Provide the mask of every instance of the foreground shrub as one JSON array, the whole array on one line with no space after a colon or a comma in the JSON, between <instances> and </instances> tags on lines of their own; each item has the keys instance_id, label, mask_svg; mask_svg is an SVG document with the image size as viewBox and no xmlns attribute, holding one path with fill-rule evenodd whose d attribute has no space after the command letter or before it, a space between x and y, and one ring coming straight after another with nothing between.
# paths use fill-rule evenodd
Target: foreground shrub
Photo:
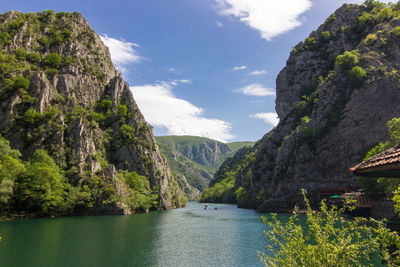
<instances>
[{"instance_id":1,"label":"foreground shrub","mask_svg":"<svg viewBox=\"0 0 400 267\"><path fill-rule=\"evenodd\" d=\"M351 202L347 202L343 208L339 209L333 206L329 209L324 201L321 202L320 211L312 210L304 191L302 191L307 209L306 220L306 228L300 225L296 210L286 223L279 221L276 214L272 214L271 220L263 216L263 222L267 224L272 228L264 233L271 244L266 245L267 254L261 254L260 257L265 266L373 266L377 260L385 261L388 266L395 266L400 263L400 259L398 251L393 254L389 254L388 247L396 245L397 251L400 247L400 239L397 234L384 227L383 222L372 219L358 218L351 220L345 220L341 217L345 210L350 210L354 209Z\"/></svg>"}]
</instances>

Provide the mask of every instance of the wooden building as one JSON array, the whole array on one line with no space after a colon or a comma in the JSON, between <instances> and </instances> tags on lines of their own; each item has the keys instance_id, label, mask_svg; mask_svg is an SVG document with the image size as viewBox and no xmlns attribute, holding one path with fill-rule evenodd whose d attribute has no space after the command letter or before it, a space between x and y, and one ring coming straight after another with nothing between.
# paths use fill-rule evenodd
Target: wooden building
<instances>
[{"instance_id":1,"label":"wooden building","mask_svg":"<svg viewBox=\"0 0 400 267\"><path fill-rule=\"evenodd\" d=\"M358 164L349 170L356 176L375 177L396 178L400 178L400 145L391 148L386 150ZM383 218L392 219L392 224L394 221L398 221L397 216L394 211L394 205L393 201L389 198L382 198L378 199L373 199L371 205L371 216L377 218Z\"/></svg>"},{"instance_id":2,"label":"wooden building","mask_svg":"<svg viewBox=\"0 0 400 267\"><path fill-rule=\"evenodd\" d=\"M349 169L353 172L353 174L357 176L378 177L396 178L400 178L400 145L389 149L374 156L365 161L362 162Z\"/></svg>"}]
</instances>

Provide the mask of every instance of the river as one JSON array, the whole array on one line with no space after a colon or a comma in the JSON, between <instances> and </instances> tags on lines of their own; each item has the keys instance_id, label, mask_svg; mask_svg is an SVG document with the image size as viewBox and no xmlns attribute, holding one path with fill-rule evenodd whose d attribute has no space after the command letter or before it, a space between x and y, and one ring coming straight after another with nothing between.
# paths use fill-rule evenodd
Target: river
<instances>
[{"instance_id":1,"label":"river","mask_svg":"<svg viewBox=\"0 0 400 267\"><path fill-rule=\"evenodd\" d=\"M84 217L46 218L5 222L0 223L0 235L4 237L0 245L0 265L9 267L18 266L44 267L49 266L94 266L98 267L105 266L212 266L262 266L257 255L258 251L263 251L266 242L263 233L267 226L263 225L260 218L261 214L257 213L253 210L239 209L235 205L221 204L210 204L208 209L204 211L204 205L194 202L189 202L185 208L162 211L154 211L147 214L136 214L129 216L90 216Z\"/></svg>"}]
</instances>

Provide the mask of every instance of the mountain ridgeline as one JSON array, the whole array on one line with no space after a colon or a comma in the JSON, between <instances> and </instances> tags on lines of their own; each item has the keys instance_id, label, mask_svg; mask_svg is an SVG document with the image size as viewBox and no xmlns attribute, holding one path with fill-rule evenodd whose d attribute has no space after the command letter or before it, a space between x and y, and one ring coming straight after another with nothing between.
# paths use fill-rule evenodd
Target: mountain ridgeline
<instances>
[{"instance_id":1,"label":"mountain ridgeline","mask_svg":"<svg viewBox=\"0 0 400 267\"><path fill-rule=\"evenodd\" d=\"M198 196L200 192L207 188L210 181L221 164L229 157L233 155L239 149L245 146L252 146L254 142L235 142L226 144L212 139L194 136L157 136L156 139L162 152L167 159L173 173L181 187L184 189L189 199L194 199Z\"/></svg>"},{"instance_id":2,"label":"mountain ridgeline","mask_svg":"<svg viewBox=\"0 0 400 267\"><path fill-rule=\"evenodd\" d=\"M161 155L150 126L145 121L134 100L128 85L113 66L108 49L81 14L47 11L23 14L14 10L0 15L0 133L0 171L19 168L20 172L0 177L2 191L1 206L11 212L25 211L42 214L123 214L151 209L166 209L183 206L186 197L171 173L165 158Z\"/></svg>"},{"instance_id":3,"label":"mountain ridgeline","mask_svg":"<svg viewBox=\"0 0 400 267\"><path fill-rule=\"evenodd\" d=\"M202 201L213 201L236 202L242 207L257 208L262 211L285 211L291 208L302 199L298 192L302 188L306 189L310 197L315 200L318 189L341 186L358 187L357 179L350 173L349 168L362 160L368 150L378 143L387 140L386 122L400 115L400 5L379 3L374 1L368 1L363 5L344 4L304 41L296 45L291 52L286 66L279 74L276 81L276 109L281 122L251 148L239 150L234 157L224 162L211 182L211 186L202 196Z\"/></svg>"}]
</instances>

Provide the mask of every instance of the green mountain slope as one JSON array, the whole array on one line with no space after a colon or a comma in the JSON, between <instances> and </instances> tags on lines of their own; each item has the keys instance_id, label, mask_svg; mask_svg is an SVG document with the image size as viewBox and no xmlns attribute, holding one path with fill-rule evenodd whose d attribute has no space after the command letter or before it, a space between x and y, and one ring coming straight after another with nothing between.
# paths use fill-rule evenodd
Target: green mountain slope
<instances>
[{"instance_id":1,"label":"green mountain slope","mask_svg":"<svg viewBox=\"0 0 400 267\"><path fill-rule=\"evenodd\" d=\"M253 142L238 142L225 144L208 138L192 136L157 136L156 139L162 152L167 159L172 170L175 175L183 175L186 179L189 185L201 191L208 187L209 182L218 168L226 158L232 155L239 149L244 146L248 146L254 144Z\"/></svg>"}]
</instances>

